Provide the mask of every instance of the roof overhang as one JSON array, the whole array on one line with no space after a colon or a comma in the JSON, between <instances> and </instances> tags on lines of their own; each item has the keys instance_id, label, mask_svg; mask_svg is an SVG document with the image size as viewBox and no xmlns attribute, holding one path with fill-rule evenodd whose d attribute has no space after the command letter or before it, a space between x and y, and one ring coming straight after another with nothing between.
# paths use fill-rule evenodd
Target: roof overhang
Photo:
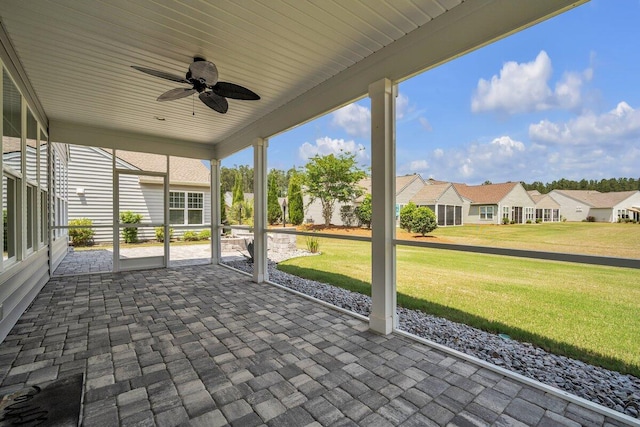
<instances>
[{"instance_id":1,"label":"roof overhang","mask_svg":"<svg viewBox=\"0 0 640 427\"><path fill-rule=\"evenodd\" d=\"M321 3L299 3L295 7L278 0L272 2L201 4L198 9L163 0L152 3L118 1L111 3L80 2L63 5L42 0L4 0L0 5L0 19L2 23L0 57L53 141L142 151L205 159L222 159L253 144L257 138L269 138L367 95L370 84L384 78L399 82L587 1L541 0L523 2L510 0L424 0L398 3L392 8L385 2ZM196 103L193 117L190 99L157 104L154 97L176 85L134 71L129 65L143 65L180 74L196 54L214 59L224 79L244 85L263 95L258 102L232 101L228 115L220 115ZM322 25L332 25L338 33L317 30ZM157 122L153 116L167 118ZM344 38L338 32L350 33Z\"/></svg>"}]
</instances>

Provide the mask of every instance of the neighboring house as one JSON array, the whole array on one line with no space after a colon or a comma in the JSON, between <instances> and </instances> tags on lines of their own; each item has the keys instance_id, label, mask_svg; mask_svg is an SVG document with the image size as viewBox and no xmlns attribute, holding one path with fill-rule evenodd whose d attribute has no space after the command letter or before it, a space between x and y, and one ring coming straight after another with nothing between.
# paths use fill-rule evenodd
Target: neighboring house
<instances>
[{"instance_id":1,"label":"neighboring house","mask_svg":"<svg viewBox=\"0 0 640 427\"><path fill-rule=\"evenodd\" d=\"M414 196L426 185L422 177L418 174L410 174L412 175L397 176L395 186L396 198L395 211L396 221L399 221L399 213L402 208L411 201ZM355 200L355 204L359 206L365 194L371 194L371 178L365 178L357 184L364 190L364 195Z\"/></svg>"},{"instance_id":2,"label":"neighboring house","mask_svg":"<svg viewBox=\"0 0 640 427\"><path fill-rule=\"evenodd\" d=\"M582 221L587 219L587 217L593 217L598 222L616 222L620 219L633 219L640 220L640 191L634 191L612 192L603 193L593 190L552 190L549 194L560 206L560 214L569 221Z\"/></svg>"},{"instance_id":3,"label":"neighboring house","mask_svg":"<svg viewBox=\"0 0 640 427\"><path fill-rule=\"evenodd\" d=\"M519 224L529 220L533 221L535 213L535 203L524 188L519 182L506 182L508 183L477 185L471 186L464 184L452 184L464 201L463 210L464 214L463 223L468 224L501 224L504 218Z\"/></svg>"},{"instance_id":4,"label":"neighboring house","mask_svg":"<svg viewBox=\"0 0 640 427\"><path fill-rule=\"evenodd\" d=\"M535 203L535 220L545 222L556 222L560 221L560 204L553 199L549 194L542 194L536 190L531 190L527 192L531 198Z\"/></svg>"},{"instance_id":5,"label":"neighboring house","mask_svg":"<svg viewBox=\"0 0 640 427\"><path fill-rule=\"evenodd\" d=\"M94 225L112 225L113 189L112 185L113 169L112 153L96 147L70 145L69 157L69 219L88 218L92 220ZM116 168L135 172L131 174L118 174L120 212L130 210L143 216L143 222L159 224L163 222L163 191L162 178L156 176L138 175L135 171L145 171L160 172L166 171L166 156L117 151ZM169 175L169 220L171 225L204 225L210 223L211 202L210 185L210 173L207 167L198 159L171 157ZM113 241L111 228L96 228L94 239L97 242ZM155 239L154 227L139 228L139 239ZM174 230L174 236L179 237L185 230Z\"/></svg>"},{"instance_id":6,"label":"neighboring house","mask_svg":"<svg viewBox=\"0 0 640 427\"><path fill-rule=\"evenodd\" d=\"M427 206L436 214L438 226L444 226L463 225L463 209L464 201L452 183L428 183L433 181L427 181L427 184L414 195L410 200L418 206Z\"/></svg>"}]
</instances>

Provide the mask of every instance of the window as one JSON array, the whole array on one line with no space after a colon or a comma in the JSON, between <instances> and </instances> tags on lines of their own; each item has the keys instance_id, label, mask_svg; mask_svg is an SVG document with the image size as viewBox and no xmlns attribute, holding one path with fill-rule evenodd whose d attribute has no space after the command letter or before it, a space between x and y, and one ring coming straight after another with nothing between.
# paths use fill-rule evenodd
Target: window
<instances>
[{"instance_id":1,"label":"window","mask_svg":"<svg viewBox=\"0 0 640 427\"><path fill-rule=\"evenodd\" d=\"M483 220L492 220L493 218L494 210L494 206L480 206L480 219Z\"/></svg>"},{"instance_id":2,"label":"window","mask_svg":"<svg viewBox=\"0 0 640 427\"><path fill-rule=\"evenodd\" d=\"M26 195L26 225L27 231L26 235L27 239L27 250L31 250L34 248L34 244L36 232L37 216L36 205L37 207L36 193L37 195L36 188L28 184Z\"/></svg>"},{"instance_id":3,"label":"window","mask_svg":"<svg viewBox=\"0 0 640 427\"><path fill-rule=\"evenodd\" d=\"M526 207L525 210L525 220L529 220L533 221L534 219L534 208L532 207Z\"/></svg>"},{"instance_id":4,"label":"window","mask_svg":"<svg viewBox=\"0 0 640 427\"><path fill-rule=\"evenodd\" d=\"M169 202L170 212L170 224L182 224L199 225L204 223L204 193L186 192L170 192Z\"/></svg>"},{"instance_id":5,"label":"window","mask_svg":"<svg viewBox=\"0 0 640 427\"><path fill-rule=\"evenodd\" d=\"M503 211L502 216L503 220L505 218L509 219L510 215L510 211L509 206L503 206Z\"/></svg>"},{"instance_id":6,"label":"window","mask_svg":"<svg viewBox=\"0 0 640 427\"><path fill-rule=\"evenodd\" d=\"M3 193L5 196L5 203L3 207L3 260L15 260L17 251L16 228L16 224L17 180L13 177L5 174L3 177Z\"/></svg>"},{"instance_id":7,"label":"window","mask_svg":"<svg viewBox=\"0 0 640 427\"><path fill-rule=\"evenodd\" d=\"M46 191L40 191L40 215L41 219L40 224L40 244L43 246L48 244L48 218L47 209L48 199Z\"/></svg>"},{"instance_id":8,"label":"window","mask_svg":"<svg viewBox=\"0 0 640 427\"><path fill-rule=\"evenodd\" d=\"M546 222L551 221L551 217L552 211L551 209L544 209L544 214L543 221Z\"/></svg>"}]
</instances>

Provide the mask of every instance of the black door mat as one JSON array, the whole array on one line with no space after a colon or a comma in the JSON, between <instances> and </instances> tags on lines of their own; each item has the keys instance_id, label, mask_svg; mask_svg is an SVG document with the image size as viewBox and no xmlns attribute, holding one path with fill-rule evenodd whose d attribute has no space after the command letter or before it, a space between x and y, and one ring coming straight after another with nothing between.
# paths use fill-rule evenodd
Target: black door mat
<instances>
[{"instance_id":1,"label":"black door mat","mask_svg":"<svg viewBox=\"0 0 640 427\"><path fill-rule=\"evenodd\" d=\"M45 387L31 386L2 397L0 401L0 427L18 426L27 427L39 426L44 427L63 427L78 426L80 413L83 383L83 373L56 380L49 383Z\"/></svg>"}]
</instances>

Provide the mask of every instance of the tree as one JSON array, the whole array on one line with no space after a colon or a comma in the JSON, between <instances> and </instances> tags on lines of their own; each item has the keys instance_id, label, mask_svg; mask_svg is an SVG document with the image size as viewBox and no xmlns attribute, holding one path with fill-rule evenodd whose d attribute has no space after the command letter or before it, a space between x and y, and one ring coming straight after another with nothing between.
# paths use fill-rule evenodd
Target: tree
<instances>
[{"instance_id":1,"label":"tree","mask_svg":"<svg viewBox=\"0 0 640 427\"><path fill-rule=\"evenodd\" d=\"M400 219L400 227L410 233L413 229L413 220L414 214L417 208L413 202L409 202L408 204L403 207L400 211L399 215Z\"/></svg>"},{"instance_id":2,"label":"tree","mask_svg":"<svg viewBox=\"0 0 640 427\"><path fill-rule=\"evenodd\" d=\"M270 225L274 225L282 219L282 211L278 201L277 177L273 174L268 181L267 208L267 219Z\"/></svg>"},{"instance_id":3,"label":"tree","mask_svg":"<svg viewBox=\"0 0 640 427\"><path fill-rule=\"evenodd\" d=\"M221 192L220 197L220 223L226 225L228 220L227 219L226 205L225 200L224 193Z\"/></svg>"},{"instance_id":4,"label":"tree","mask_svg":"<svg viewBox=\"0 0 640 427\"><path fill-rule=\"evenodd\" d=\"M230 168L224 167L220 167L220 176L221 192L222 194L233 191L236 179L237 171L238 170Z\"/></svg>"},{"instance_id":5,"label":"tree","mask_svg":"<svg viewBox=\"0 0 640 427\"><path fill-rule=\"evenodd\" d=\"M372 205L371 203L372 199L371 194L366 194L361 204L355 210L356 217L357 217L360 224L365 226L369 229L371 227L372 211Z\"/></svg>"},{"instance_id":6,"label":"tree","mask_svg":"<svg viewBox=\"0 0 640 427\"><path fill-rule=\"evenodd\" d=\"M312 202L318 198L322 206L322 214L325 221L325 226L329 226L336 201L349 202L363 193L356 183L366 176L365 172L357 167L354 154L342 153L338 155L331 154L323 156L317 155L311 158L305 166L304 183Z\"/></svg>"},{"instance_id":7,"label":"tree","mask_svg":"<svg viewBox=\"0 0 640 427\"><path fill-rule=\"evenodd\" d=\"M294 172L289 179L288 194L288 208L289 222L295 225L301 225L304 219L304 213L303 200L300 183L300 175Z\"/></svg>"},{"instance_id":8,"label":"tree","mask_svg":"<svg viewBox=\"0 0 640 427\"><path fill-rule=\"evenodd\" d=\"M276 193L277 197L284 197L286 194L288 184L288 180L287 176L283 170L272 168L268 173L267 178L267 182L269 182L273 179L275 182L276 189Z\"/></svg>"},{"instance_id":9,"label":"tree","mask_svg":"<svg viewBox=\"0 0 640 427\"><path fill-rule=\"evenodd\" d=\"M412 229L417 232L419 232L423 236L437 228L437 222L436 217L432 210L427 207L422 206L417 208L413 214Z\"/></svg>"},{"instance_id":10,"label":"tree","mask_svg":"<svg viewBox=\"0 0 640 427\"><path fill-rule=\"evenodd\" d=\"M242 177L241 173L237 172L236 173L233 191L232 206L240 202L244 202L244 193L243 188Z\"/></svg>"}]
</instances>

